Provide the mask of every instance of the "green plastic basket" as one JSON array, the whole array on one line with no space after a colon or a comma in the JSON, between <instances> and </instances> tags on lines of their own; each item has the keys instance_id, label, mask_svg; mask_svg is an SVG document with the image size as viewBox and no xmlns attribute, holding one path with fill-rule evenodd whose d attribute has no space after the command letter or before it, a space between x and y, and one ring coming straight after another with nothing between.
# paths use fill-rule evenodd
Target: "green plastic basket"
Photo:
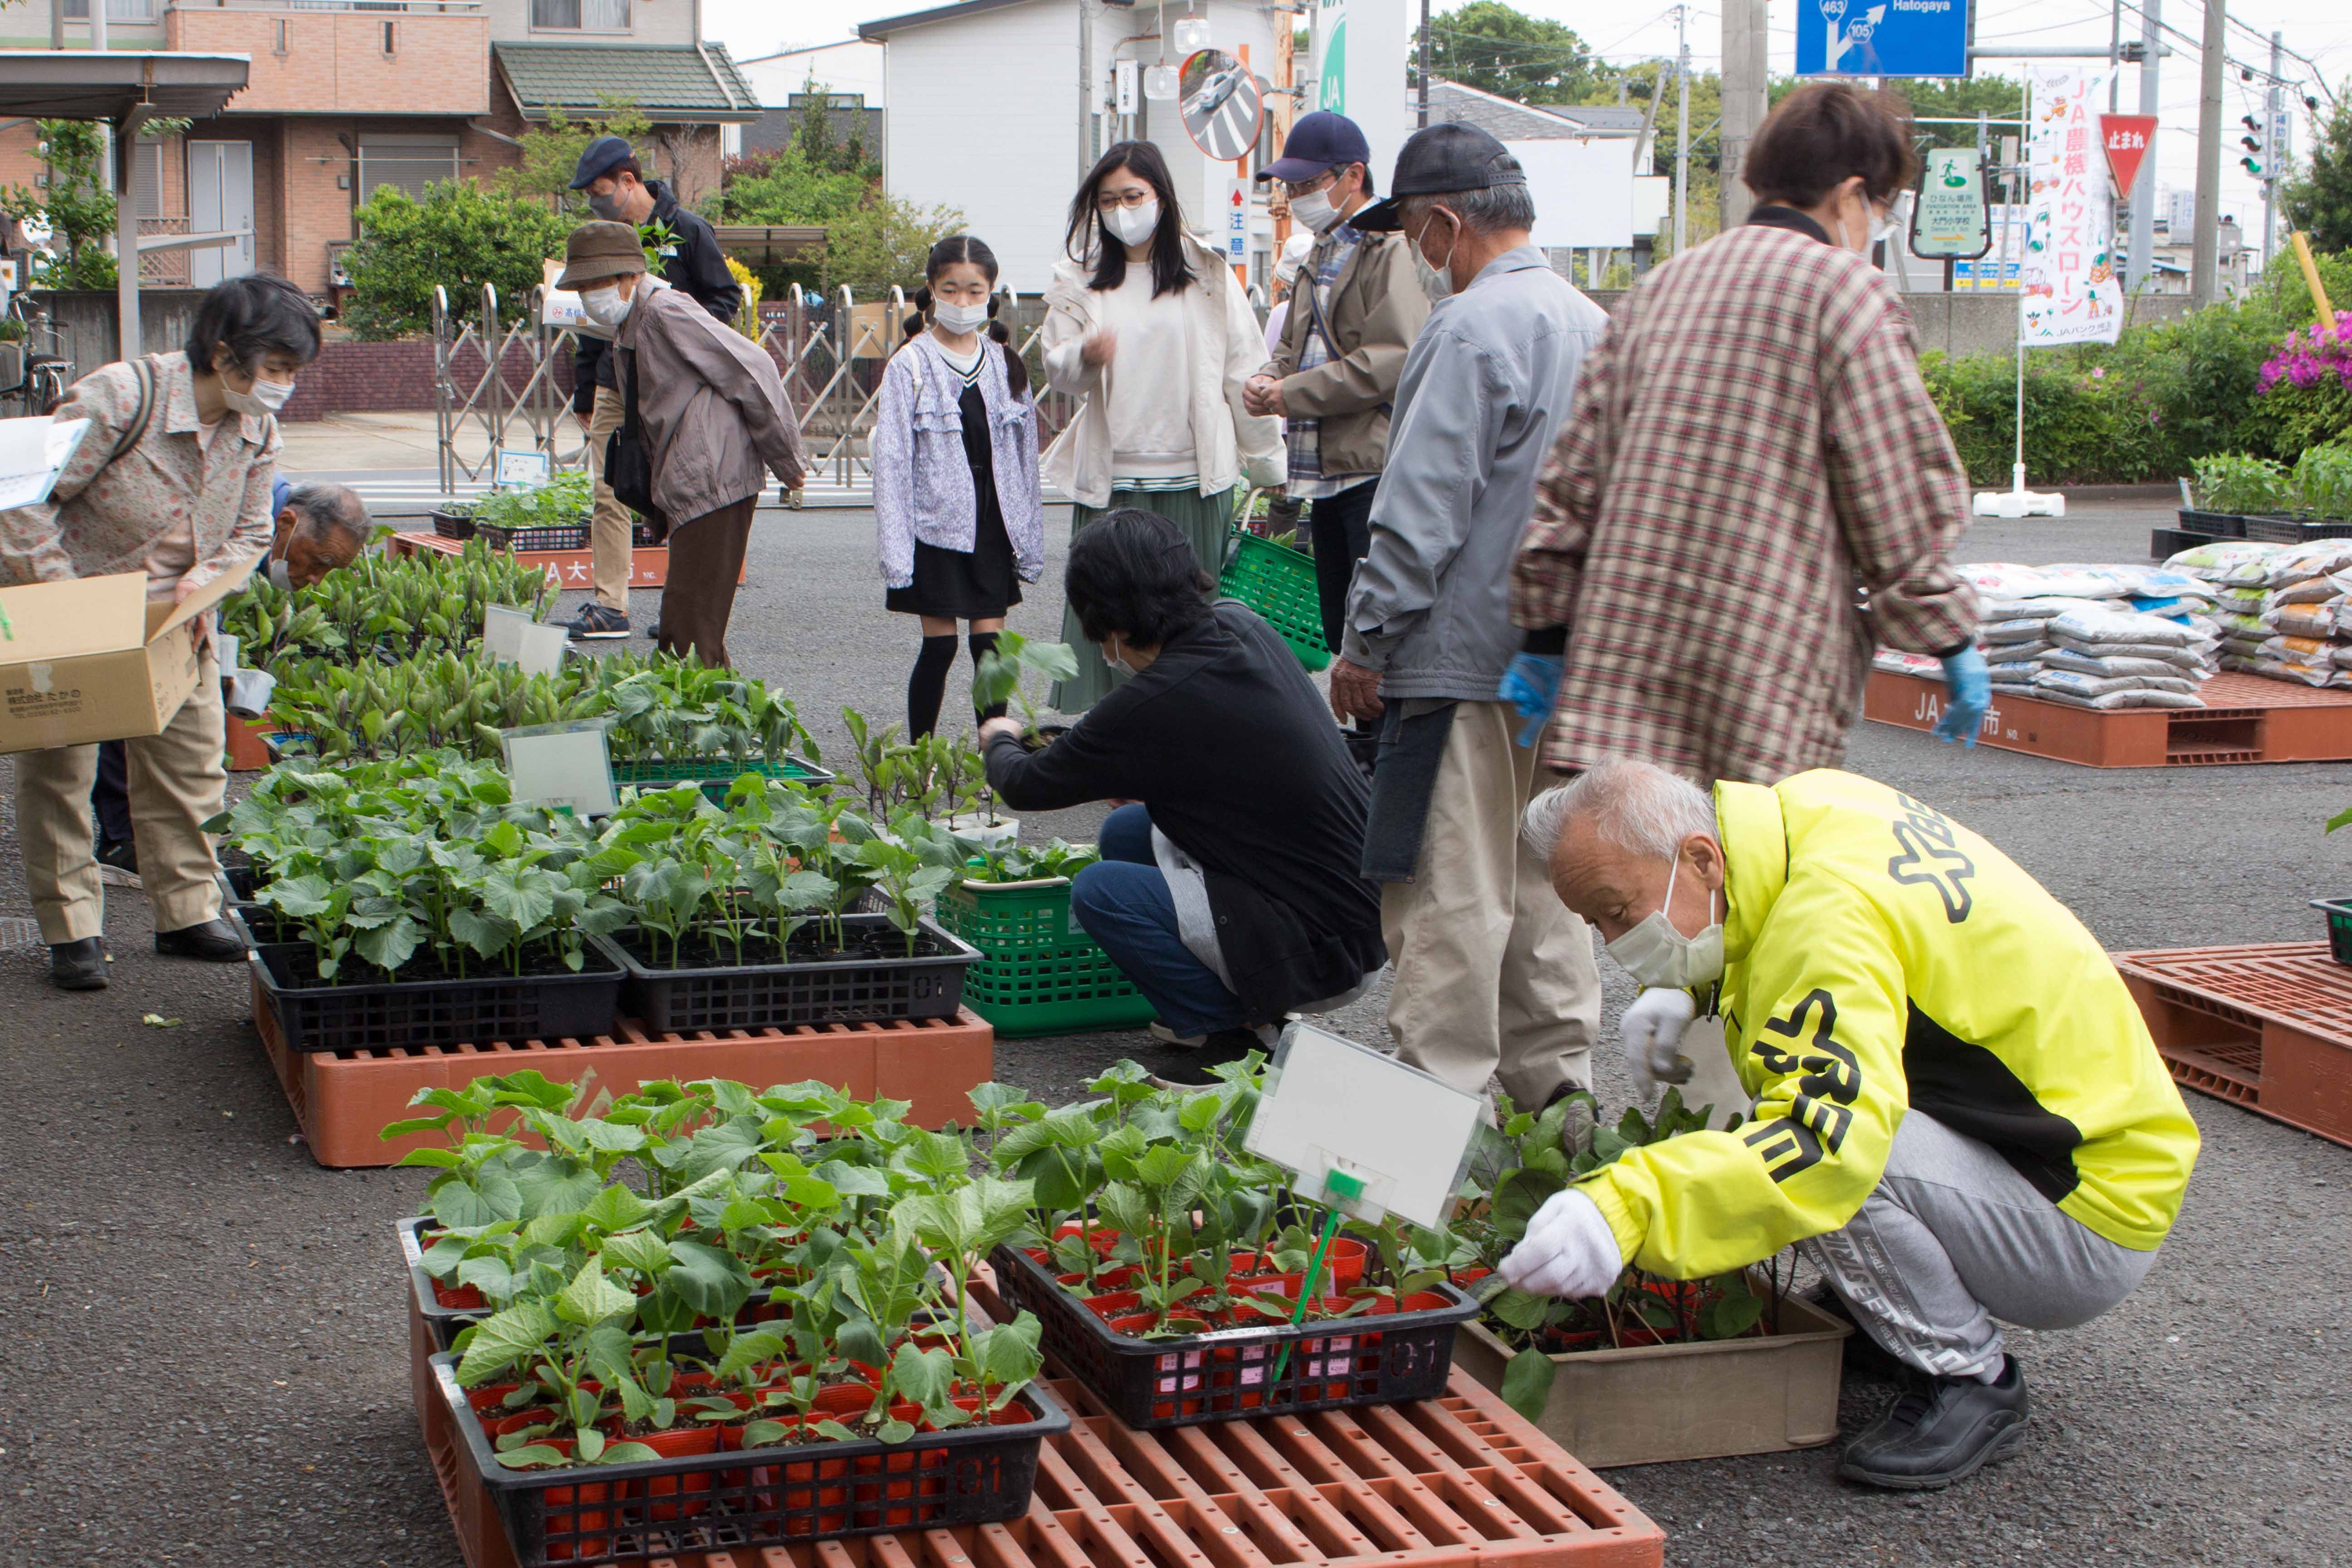
<instances>
[{"instance_id":1,"label":"green plastic basket","mask_svg":"<svg viewBox=\"0 0 2352 1568\"><path fill-rule=\"evenodd\" d=\"M1234 535L1236 547L1220 584L1222 595L1241 601L1267 621L1290 647L1304 668L1313 673L1328 667L1332 652L1324 643L1315 564L1312 556L1242 531Z\"/></svg>"},{"instance_id":2,"label":"green plastic basket","mask_svg":"<svg viewBox=\"0 0 2352 1568\"><path fill-rule=\"evenodd\" d=\"M835 776L831 772L800 759L788 757L781 761L740 763L728 760L614 762L610 765L614 787L666 788L688 782L698 783L713 804L723 804L733 781L746 772L770 778L815 784L832 784Z\"/></svg>"},{"instance_id":3,"label":"green plastic basket","mask_svg":"<svg viewBox=\"0 0 2352 1568\"><path fill-rule=\"evenodd\" d=\"M964 881L951 887L939 899L937 919L946 930L979 949L982 957L965 970L963 1003L990 1022L1001 1037L1012 1037L1139 1027L1153 1019L1156 1012L1091 936L1071 920L1069 879L1059 878L1028 882L995 884Z\"/></svg>"}]
</instances>

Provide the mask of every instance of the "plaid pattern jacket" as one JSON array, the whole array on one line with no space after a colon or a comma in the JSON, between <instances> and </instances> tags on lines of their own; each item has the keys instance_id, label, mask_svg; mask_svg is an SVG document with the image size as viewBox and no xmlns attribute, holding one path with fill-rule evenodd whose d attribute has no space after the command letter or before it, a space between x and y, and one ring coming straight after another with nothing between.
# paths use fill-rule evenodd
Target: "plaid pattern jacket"
<instances>
[{"instance_id":1,"label":"plaid pattern jacket","mask_svg":"<svg viewBox=\"0 0 2352 1568\"><path fill-rule=\"evenodd\" d=\"M1512 570L1512 619L1524 629L1566 628L1564 671L1540 760L1563 772L1613 756L1643 759L1695 777L1768 784L1840 761L1875 640L1906 651L1939 654L1973 640L1976 599L1948 562L1968 517L1964 474L1947 430L1916 371L1916 331L1892 285L1856 255L1769 220L1728 232L1654 271L1625 300L1581 372L1573 411L1557 440Z\"/></svg>"}]
</instances>

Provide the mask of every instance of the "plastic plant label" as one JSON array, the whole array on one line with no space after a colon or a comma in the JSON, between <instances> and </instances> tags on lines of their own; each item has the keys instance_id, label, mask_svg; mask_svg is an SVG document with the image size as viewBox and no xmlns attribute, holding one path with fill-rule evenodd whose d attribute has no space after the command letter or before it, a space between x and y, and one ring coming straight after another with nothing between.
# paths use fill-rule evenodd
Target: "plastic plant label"
<instances>
[{"instance_id":1,"label":"plastic plant label","mask_svg":"<svg viewBox=\"0 0 2352 1568\"><path fill-rule=\"evenodd\" d=\"M1294 1024L1285 1034L1244 1143L1251 1152L1298 1173L1302 1191L1323 1196L1333 1207L1369 1220L1391 1212L1421 1226L1442 1226L1452 1205L1467 1147L1483 1121L1484 1101L1382 1054L1309 1026ZM1336 1171L1363 1183L1360 1197L1349 1198L1327 1188L1327 1176Z\"/></svg>"},{"instance_id":2,"label":"plastic plant label","mask_svg":"<svg viewBox=\"0 0 2352 1568\"><path fill-rule=\"evenodd\" d=\"M604 721L586 721L501 731L502 747L515 801L542 804L588 818L611 815L617 805Z\"/></svg>"},{"instance_id":3,"label":"plastic plant label","mask_svg":"<svg viewBox=\"0 0 2352 1568\"><path fill-rule=\"evenodd\" d=\"M494 477L496 485L500 488L510 486L538 487L546 485L551 479L551 461L549 453L535 450L520 451L500 448L497 454Z\"/></svg>"},{"instance_id":4,"label":"plastic plant label","mask_svg":"<svg viewBox=\"0 0 2352 1568\"><path fill-rule=\"evenodd\" d=\"M483 648L493 663L514 663L519 659L524 629L537 623L529 612L500 605L486 605L484 612Z\"/></svg>"},{"instance_id":5,"label":"plastic plant label","mask_svg":"<svg viewBox=\"0 0 2352 1568\"><path fill-rule=\"evenodd\" d=\"M515 662L525 675L553 675L561 668L568 647L568 633L562 625L534 623L522 627Z\"/></svg>"}]
</instances>

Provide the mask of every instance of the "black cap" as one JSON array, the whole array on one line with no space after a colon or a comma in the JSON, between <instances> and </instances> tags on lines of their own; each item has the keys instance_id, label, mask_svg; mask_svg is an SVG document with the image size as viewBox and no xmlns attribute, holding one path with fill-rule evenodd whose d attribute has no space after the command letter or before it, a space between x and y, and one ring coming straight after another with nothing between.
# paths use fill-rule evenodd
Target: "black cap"
<instances>
[{"instance_id":1,"label":"black cap","mask_svg":"<svg viewBox=\"0 0 2352 1568\"><path fill-rule=\"evenodd\" d=\"M570 188L576 191L586 189L593 181L609 174L616 163L634 157L634 148L625 139L614 135L604 135L594 139L584 148L578 161Z\"/></svg>"},{"instance_id":2,"label":"black cap","mask_svg":"<svg viewBox=\"0 0 2352 1568\"><path fill-rule=\"evenodd\" d=\"M1390 197L1354 215L1349 221L1359 231L1390 231L1401 227L1401 197L1526 184L1526 174L1519 162L1492 134L1463 121L1446 121L1419 130L1404 142L1396 163Z\"/></svg>"},{"instance_id":3,"label":"black cap","mask_svg":"<svg viewBox=\"0 0 2352 1568\"><path fill-rule=\"evenodd\" d=\"M1280 158L1265 166L1255 178L1262 183L1274 178L1291 183L1306 182L1334 167L1357 163L1369 163L1370 150L1364 133L1352 120L1334 112L1318 110L1300 117L1288 131Z\"/></svg>"}]
</instances>

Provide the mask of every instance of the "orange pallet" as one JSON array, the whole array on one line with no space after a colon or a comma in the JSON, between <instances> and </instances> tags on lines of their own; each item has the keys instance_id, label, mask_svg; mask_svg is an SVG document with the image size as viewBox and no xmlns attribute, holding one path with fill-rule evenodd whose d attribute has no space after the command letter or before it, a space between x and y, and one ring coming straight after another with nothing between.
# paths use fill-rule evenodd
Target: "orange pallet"
<instances>
[{"instance_id":1,"label":"orange pallet","mask_svg":"<svg viewBox=\"0 0 2352 1568\"><path fill-rule=\"evenodd\" d=\"M724 1520L688 1527L675 1542L620 1542L655 1568L1269 1568L1284 1564L1397 1568L1660 1568L1664 1532L1578 1461L1457 1367L1444 1397L1409 1404L1223 1423L1139 1435L1100 1412L1074 1380L1049 1380L1047 1389L1075 1415L1068 1435L1046 1440L1027 1514L1005 1523L782 1546L729 1542ZM416 1384L425 1443L467 1568L516 1568L503 1527L429 1379Z\"/></svg>"},{"instance_id":2,"label":"orange pallet","mask_svg":"<svg viewBox=\"0 0 2352 1568\"><path fill-rule=\"evenodd\" d=\"M1979 743L2091 766L2110 768L2352 760L2352 691L2318 688L2226 672L2204 683L2205 709L2093 710L1996 692L1979 731ZM1940 681L1874 668L1865 689L1864 717L1919 731L1930 730L1941 716L1945 688Z\"/></svg>"},{"instance_id":3,"label":"orange pallet","mask_svg":"<svg viewBox=\"0 0 2352 1568\"><path fill-rule=\"evenodd\" d=\"M523 551L512 552L520 563L541 567L562 591L587 590L593 587L593 556L588 548L567 551ZM633 548L630 586L638 588L659 587L666 584L669 551L666 545ZM461 552L465 542L425 532L395 532L387 542L391 553L407 555L427 551L453 556ZM739 584L747 580L744 569L739 568Z\"/></svg>"},{"instance_id":4,"label":"orange pallet","mask_svg":"<svg viewBox=\"0 0 2352 1568\"><path fill-rule=\"evenodd\" d=\"M587 1084L602 1098L625 1093L648 1079L729 1079L761 1087L815 1079L860 1099L890 1098L913 1101L908 1120L931 1127L971 1115L966 1091L993 1076L993 1028L966 1009L954 1019L652 1035L633 1020L622 1020L614 1035L557 1040L341 1053L288 1052L261 1001L256 981L255 1026L317 1163L332 1168L384 1166L396 1163L409 1149L442 1143L434 1134L384 1142L381 1128L404 1117L417 1089L462 1085L482 1076L533 1068L553 1080Z\"/></svg>"},{"instance_id":5,"label":"orange pallet","mask_svg":"<svg viewBox=\"0 0 2352 1568\"><path fill-rule=\"evenodd\" d=\"M2176 1080L2323 1138L2352 1147L2352 966L2335 963L2323 942L2122 953L2115 960Z\"/></svg>"}]
</instances>

